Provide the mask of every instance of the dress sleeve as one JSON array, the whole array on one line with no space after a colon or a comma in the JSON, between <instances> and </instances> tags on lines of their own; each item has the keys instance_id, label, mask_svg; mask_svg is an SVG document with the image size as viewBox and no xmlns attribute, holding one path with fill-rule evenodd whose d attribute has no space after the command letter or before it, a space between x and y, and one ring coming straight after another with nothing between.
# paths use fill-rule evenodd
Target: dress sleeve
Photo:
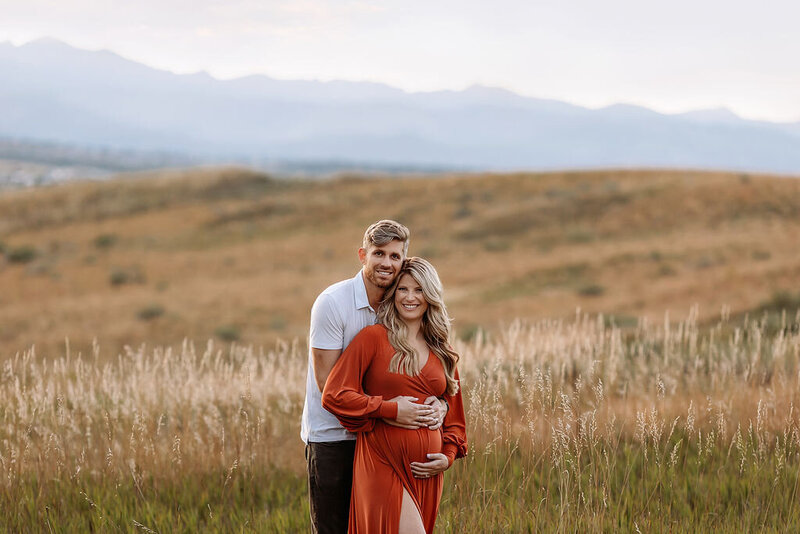
<instances>
[{"instance_id":1,"label":"dress sleeve","mask_svg":"<svg viewBox=\"0 0 800 534\"><path fill-rule=\"evenodd\" d=\"M375 335L375 329L368 327L360 332L347 347L335 364L326 382L322 397L322 406L334 415L346 429L352 432L370 432L374 427L375 419L380 418L394 419L397 415L397 402L385 401L382 396L371 396L364 393L363 379L379 347L379 343Z\"/></svg>"},{"instance_id":2,"label":"dress sleeve","mask_svg":"<svg viewBox=\"0 0 800 534\"><path fill-rule=\"evenodd\" d=\"M466 425L461 390L459 386L459 391L454 395L450 395L446 394L444 397L448 403L449 409L444 419L442 427L443 452L451 465L456 458L464 457L467 453ZM455 373L455 379L460 382L458 370L456 368Z\"/></svg>"}]
</instances>

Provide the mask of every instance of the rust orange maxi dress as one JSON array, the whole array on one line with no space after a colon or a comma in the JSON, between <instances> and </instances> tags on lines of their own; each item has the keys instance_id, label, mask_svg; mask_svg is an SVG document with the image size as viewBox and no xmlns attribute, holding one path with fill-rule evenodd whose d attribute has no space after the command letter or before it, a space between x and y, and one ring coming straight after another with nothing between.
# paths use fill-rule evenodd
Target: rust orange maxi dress
<instances>
[{"instance_id":1,"label":"rust orange maxi dress","mask_svg":"<svg viewBox=\"0 0 800 534\"><path fill-rule=\"evenodd\" d=\"M443 364L432 351L418 376L389 372L389 364L395 350L389 342L387 331L381 324L364 328L350 343L334 366L325 385L322 402L324 407L336 416L345 428L357 434L348 534L398 534L403 488L407 490L418 510L427 534L433 532L443 486L443 473L427 479L415 478L411 473L410 462L428 462L427 454L440 452L446 455L451 465L454 459L465 455L467 448L463 404L460 391L455 395L446 395L446 381ZM445 397L450 408L440 429L432 430L425 428L414 430L403 429L384 423L381 418L395 419L398 403L385 400L401 395L417 397L421 403L429 396Z\"/></svg>"}]
</instances>

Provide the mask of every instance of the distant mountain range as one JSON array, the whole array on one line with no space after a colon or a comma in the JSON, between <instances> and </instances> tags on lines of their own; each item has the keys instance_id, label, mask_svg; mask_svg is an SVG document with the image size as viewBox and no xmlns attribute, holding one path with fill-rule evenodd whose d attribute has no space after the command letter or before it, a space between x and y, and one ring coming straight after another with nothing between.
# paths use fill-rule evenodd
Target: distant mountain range
<instances>
[{"instance_id":1,"label":"distant mountain range","mask_svg":"<svg viewBox=\"0 0 800 534\"><path fill-rule=\"evenodd\" d=\"M645 108L621 104L595 110L557 101L523 97L503 89L475 86L462 91L410 93L382 84L353 82L282 81L259 75L223 81L205 74L178 75L130 61L108 51L85 51L51 39L42 39L20 46L0 42L0 137L114 149L180 153L206 160L230 159L263 163L272 161L349 162L371 166L409 166L499 170L604 167L686 167L800 173L800 123L778 123L744 120L724 108L666 115Z\"/></svg>"}]
</instances>

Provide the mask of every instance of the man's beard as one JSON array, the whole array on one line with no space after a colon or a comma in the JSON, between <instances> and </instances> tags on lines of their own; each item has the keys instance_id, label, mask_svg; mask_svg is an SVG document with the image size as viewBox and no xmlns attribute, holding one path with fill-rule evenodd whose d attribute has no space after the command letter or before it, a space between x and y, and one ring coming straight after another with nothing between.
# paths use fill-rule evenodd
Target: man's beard
<instances>
[{"instance_id":1,"label":"man's beard","mask_svg":"<svg viewBox=\"0 0 800 534\"><path fill-rule=\"evenodd\" d=\"M376 286L382 289L387 289L391 286L394 281L394 277L386 281L381 280L377 278L376 271L375 269L368 269L365 273L367 278Z\"/></svg>"}]
</instances>

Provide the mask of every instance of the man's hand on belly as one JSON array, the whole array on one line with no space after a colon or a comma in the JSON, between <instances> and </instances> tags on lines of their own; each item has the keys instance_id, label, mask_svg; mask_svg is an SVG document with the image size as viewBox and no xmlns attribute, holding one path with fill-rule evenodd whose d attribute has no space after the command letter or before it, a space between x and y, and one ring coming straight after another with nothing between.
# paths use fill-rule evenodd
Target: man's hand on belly
<instances>
[{"instance_id":1,"label":"man's hand on belly","mask_svg":"<svg viewBox=\"0 0 800 534\"><path fill-rule=\"evenodd\" d=\"M424 402L425 405L429 405L436 410L436 422L428 426L431 431L440 428L448 411L448 406L446 402L434 396L429 396Z\"/></svg>"},{"instance_id":2,"label":"man's hand on belly","mask_svg":"<svg viewBox=\"0 0 800 534\"><path fill-rule=\"evenodd\" d=\"M397 418L394 420L383 418L382 420L388 424L402 428L409 429L416 429L428 427L438 421L438 417L434 409L429 405L416 403L417 398L408 396L399 396L389 400L398 404Z\"/></svg>"}]
</instances>

